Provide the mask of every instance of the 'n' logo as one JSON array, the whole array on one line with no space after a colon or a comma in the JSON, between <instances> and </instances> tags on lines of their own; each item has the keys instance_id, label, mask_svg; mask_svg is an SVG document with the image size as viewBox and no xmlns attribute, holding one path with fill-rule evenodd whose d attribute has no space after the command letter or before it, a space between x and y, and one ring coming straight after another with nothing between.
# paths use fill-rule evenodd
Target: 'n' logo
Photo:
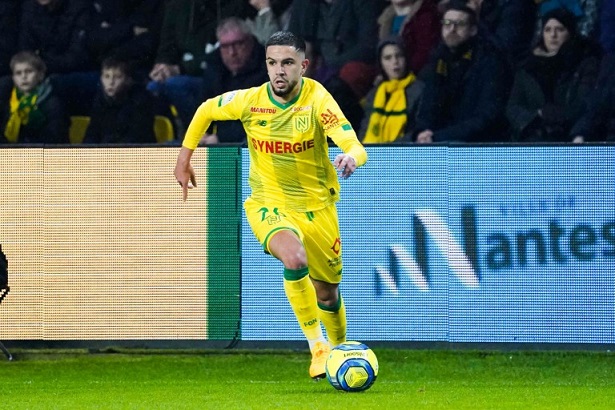
<instances>
[{"instance_id":1,"label":"'n' logo","mask_svg":"<svg viewBox=\"0 0 615 410\"><path fill-rule=\"evenodd\" d=\"M296 130L300 132L305 132L309 130L310 126L310 117L308 116L295 116L294 121L294 125Z\"/></svg>"}]
</instances>

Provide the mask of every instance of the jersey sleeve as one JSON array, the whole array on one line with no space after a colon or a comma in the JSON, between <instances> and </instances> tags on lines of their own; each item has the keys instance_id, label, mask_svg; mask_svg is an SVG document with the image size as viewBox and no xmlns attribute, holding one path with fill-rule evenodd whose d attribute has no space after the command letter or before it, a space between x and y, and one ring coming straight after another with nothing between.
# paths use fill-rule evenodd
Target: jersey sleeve
<instances>
[{"instance_id":1,"label":"jersey sleeve","mask_svg":"<svg viewBox=\"0 0 615 410\"><path fill-rule=\"evenodd\" d=\"M198 145L201 139L213 121L241 120L243 109L246 105L249 90L234 90L207 100L199 106L186 132L182 145L187 148L194 150Z\"/></svg>"},{"instance_id":2,"label":"jersey sleeve","mask_svg":"<svg viewBox=\"0 0 615 410\"><path fill-rule=\"evenodd\" d=\"M355 131L345 116L337 103L329 93L325 93L321 101L319 117L321 124L326 135L346 154L352 156L355 160L357 166L361 166L367 162L367 153L364 147L359 141Z\"/></svg>"}]
</instances>

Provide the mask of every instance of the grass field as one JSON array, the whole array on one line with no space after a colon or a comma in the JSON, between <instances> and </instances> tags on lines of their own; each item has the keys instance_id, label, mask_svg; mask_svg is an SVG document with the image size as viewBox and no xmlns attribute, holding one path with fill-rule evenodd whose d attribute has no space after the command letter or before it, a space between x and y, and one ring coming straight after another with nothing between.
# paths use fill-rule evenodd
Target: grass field
<instances>
[{"instance_id":1,"label":"grass field","mask_svg":"<svg viewBox=\"0 0 615 410\"><path fill-rule=\"evenodd\" d=\"M380 375L371 390L360 393L345 393L334 390L326 380L315 382L307 377L308 352L287 350L181 351L124 351L112 353L92 354L82 351L14 351L15 360L10 362L0 359L0 408L19 409L358 409L615 409L615 354L607 352L487 352L475 351L374 349L380 361Z\"/></svg>"}]
</instances>

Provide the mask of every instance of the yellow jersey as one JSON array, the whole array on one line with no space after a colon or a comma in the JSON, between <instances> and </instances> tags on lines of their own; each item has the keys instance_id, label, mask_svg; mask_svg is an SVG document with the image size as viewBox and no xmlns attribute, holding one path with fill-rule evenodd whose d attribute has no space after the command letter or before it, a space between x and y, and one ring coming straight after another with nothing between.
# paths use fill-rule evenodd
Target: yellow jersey
<instances>
[{"instance_id":1,"label":"yellow jersey","mask_svg":"<svg viewBox=\"0 0 615 410\"><path fill-rule=\"evenodd\" d=\"M199 107L188 129L183 142L184 147L194 150L212 121L241 120L246 131L250 158L249 181L251 196L255 201L301 212L320 210L339 200L339 183L337 173L329 158L327 136L345 153L351 155L359 167L367 161L367 154L350 124L331 95L320 83L308 78L303 78L299 94L292 100L284 104L278 102L272 97L269 82L254 88L231 91L208 100Z\"/></svg>"}]
</instances>

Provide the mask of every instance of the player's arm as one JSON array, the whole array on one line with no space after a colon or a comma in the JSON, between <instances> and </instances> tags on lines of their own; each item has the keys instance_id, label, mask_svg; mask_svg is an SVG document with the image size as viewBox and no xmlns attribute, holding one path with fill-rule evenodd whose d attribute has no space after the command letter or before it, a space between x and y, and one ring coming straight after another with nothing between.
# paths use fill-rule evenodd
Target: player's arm
<instances>
[{"instance_id":1,"label":"player's arm","mask_svg":"<svg viewBox=\"0 0 615 410\"><path fill-rule=\"evenodd\" d=\"M320 109L329 116L321 117L323 127L326 133L343 152L336 157L333 163L334 167L339 171L342 178L348 178L359 167L366 163L367 159L367 153L364 147L358 140L356 133L333 98L329 95L324 99ZM338 121L330 121L331 113ZM324 121L323 118L329 118L329 121Z\"/></svg>"},{"instance_id":2,"label":"player's arm","mask_svg":"<svg viewBox=\"0 0 615 410\"><path fill-rule=\"evenodd\" d=\"M178 155L174 172L175 177L182 189L182 197L184 202L187 198L187 190L197 186L194 170L190 162L193 152L197 147L201 138L206 132L213 120L214 121L235 120L240 119L243 105L241 101L244 93L244 90L229 92L208 100L202 104L197 110L188 128L182 144L182 147Z\"/></svg>"}]
</instances>

